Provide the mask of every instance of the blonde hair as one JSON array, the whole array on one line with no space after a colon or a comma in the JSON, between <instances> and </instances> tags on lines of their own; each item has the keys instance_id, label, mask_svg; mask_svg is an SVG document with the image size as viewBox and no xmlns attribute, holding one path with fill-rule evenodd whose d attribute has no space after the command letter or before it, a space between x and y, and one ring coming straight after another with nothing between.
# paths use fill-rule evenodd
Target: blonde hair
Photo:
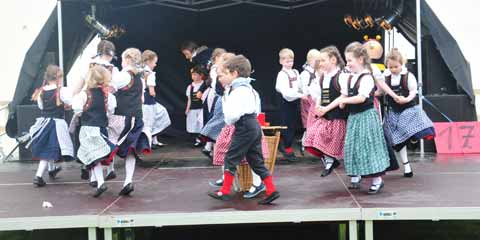
<instances>
[{"instance_id":1,"label":"blonde hair","mask_svg":"<svg viewBox=\"0 0 480 240\"><path fill-rule=\"evenodd\" d=\"M340 67L338 68L343 69L345 66L345 62L342 57L337 47L333 46L328 46L324 48L323 48L318 52L322 53L326 53L330 58L334 57L336 59L337 63L337 67Z\"/></svg>"},{"instance_id":2,"label":"blonde hair","mask_svg":"<svg viewBox=\"0 0 480 240\"><path fill-rule=\"evenodd\" d=\"M284 58L288 57L290 58L294 58L294 54L293 50L292 50L288 48L284 48L279 51L279 58Z\"/></svg>"},{"instance_id":3,"label":"blonde hair","mask_svg":"<svg viewBox=\"0 0 480 240\"><path fill-rule=\"evenodd\" d=\"M354 57L354 58L363 60L364 67L368 69L371 73L372 71L371 64L371 60L367 51L367 50L361 43L357 42L352 42L346 47L345 54L348 53L352 53Z\"/></svg>"},{"instance_id":4,"label":"blonde hair","mask_svg":"<svg viewBox=\"0 0 480 240\"><path fill-rule=\"evenodd\" d=\"M145 50L142 54L142 62L145 63L148 61L151 61L155 59L156 57L158 60L158 57L156 53L154 51L150 50L146 49L148 50Z\"/></svg>"},{"instance_id":5,"label":"blonde hair","mask_svg":"<svg viewBox=\"0 0 480 240\"><path fill-rule=\"evenodd\" d=\"M127 48L122 54L122 58L130 60L130 62L129 66L133 67L133 71L136 75L139 71L139 68L141 68L142 62L142 55L139 49L135 48Z\"/></svg>"},{"instance_id":6,"label":"blonde hair","mask_svg":"<svg viewBox=\"0 0 480 240\"><path fill-rule=\"evenodd\" d=\"M307 63L315 59L315 60L318 59L319 55L320 55L320 51L317 49L310 49L307 54L307 55L306 59Z\"/></svg>"},{"instance_id":7,"label":"blonde hair","mask_svg":"<svg viewBox=\"0 0 480 240\"><path fill-rule=\"evenodd\" d=\"M226 50L222 48L215 48L212 53L211 59L210 59L212 63L214 63L216 58L221 56L226 53Z\"/></svg>"},{"instance_id":8,"label":"blonde hair","mask_svg":"<svg viewBox=\"0 0 480 240\"><path fill-rule=\"evenodd\" d=\"M388 62L389 60L401 62L399 63L402 65L406 64L406 59L403 55L399 50L398 48L392 48L390 52L388 54L385 59L385 65L388 65Z\"/></svg>"},{"instance_id":9,"label":"blonde hair","mask_svg":"<svg viewBox=\"0 0 480 240\"><path fill-rule=\"evenodd\" d=\"M99 87L104 87L108 86L109 83L111 78L111 73L104 67L100 65L96 65L89 69L87 76L86 85L87 83L87 89Z\"/></svg>"},{"instance_id":10,"label":"blonde hair","mask_svg":"<svg viewBox=\"0 0 480 240\"><path fill-rule=\"evenodd\" d=\"M60 67L56 65L51 64L49 65L48 65L44 74L44 79L43 83L41 87L36 89L32 95L31 99L32 101L36 101L41 95L43 91L43 86L44 86L48 83L55 82L56 86L57 86L56 103L57 107L61 105L61 103L59 91L63 84L59 81L63 78L64 75L63 72L60 68Z\"/></svg>"}]
</instances>

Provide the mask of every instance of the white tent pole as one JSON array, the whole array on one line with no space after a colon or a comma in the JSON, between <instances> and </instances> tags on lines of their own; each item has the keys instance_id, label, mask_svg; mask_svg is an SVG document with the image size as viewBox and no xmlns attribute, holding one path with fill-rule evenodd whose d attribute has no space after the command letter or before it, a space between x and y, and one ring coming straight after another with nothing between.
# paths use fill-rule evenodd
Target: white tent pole
<instances>
[{"instance_id":1,"label":"white tent pole","mask_svg":"<svg viewBox=\"0 0 480 240\"><path fill-rule=\"evenodd\" d=\"M59 66L62 70L64 69L63 62L63 40L62 21L62 20L61 1L62 0L58 0L57 3L57 13L58 37L59 64Z\"/></svg>"},{"instance_id":2,"label":"white tent pole","mask_svg":"<svg viewBox=\"0 0 480 240\"><path fill-rule=\"evenodd\" d=\"M419 104L421 109L423 109L423 82L422 61L422 52L421 35L422 37L421 28L421 10L420 6L421 4L421 0L416 0L416 26L417 32L416 30L417 44L417 72L418 86ZM420 141L420 150L422 157L424 153L424 142L422 138Z\"/></svg>"}]
</instances>

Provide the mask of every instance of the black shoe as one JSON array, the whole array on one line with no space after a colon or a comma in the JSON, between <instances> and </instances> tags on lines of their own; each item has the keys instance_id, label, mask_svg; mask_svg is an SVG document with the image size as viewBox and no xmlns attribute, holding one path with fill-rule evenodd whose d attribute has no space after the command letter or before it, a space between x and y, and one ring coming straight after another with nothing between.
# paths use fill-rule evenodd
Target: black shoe
<instances>
[{"instance_id":1,"label":"black shoe","mask_svg":"<svg viewBox=\"0 0 480 240\"><path fill-rule=\"evenodd\" d=\"M43 187L47 184L46 183L43 179L44 178L36 176L33 181L33 184L37 187Z\"/></svg>"},{"instance_id":2,"label":"black shoe","mask_svg":"<svg viewBox=\"0 0 480 240\"><path fill-rule=\"evenodd\" d=\"M295 155L293 152L291 153L285 153L284 155L287 161L292 163L296 162L300 161L299 160Z\"/></svg>"},{"instance_id":3,"label":"black shoe","mask_svg":"<svg viewBox=\"0 0 480 240\"><path fill-rule=\"evenodd\" d=\"M48 172L50 179L55 179L58 173L62 170L61 166L56 166L54 170Z\"/></svg>"},{"instance_id":4,"label":"black shoe","mask_svg":"<svg viewBox=\"0 0 480 240\"><path fill-rule=\"evenodd\" d=\"M258 204L265 205L270 204L275 200L280 197L280 196L279 192L275 191L265 198L259 201L258 200Z\"/></svg>"},{"instance_id":5,"label":"black shoe","mask_svg":"<svg viewBox=\"0 0 480 240\"><path fill-rule=\"evenodd\" d=\"M384 183L382 180L381 184L377 185L373 185L371 186L368 192L368 194L376 194L380 192L380 190L384 187ZM378 187L376 189L372 189L373 186L374 186Z\"/></svg>"},{"instance_id":6,"label":"black shoe","mask_svg":"<svg viewBox=\"0 0 480 240\"><path fill-rule=\"evenodd\" d=\"M413 171L412 171L408 173L404 173L404 177L408 178L412 178L413 176Z\"/></svg>"},{"instance_id":7,"label":"black shoe","mask_svg":"<svg viewBox=\"0 0 480 240\"><path fill-rule=\"evenodd\" d=\"M214 181L210 181L209 184L211 187L222 187L223 185L223 179L221 179Z\"/></svg>"},{"instance_id":8,"label":"black shoe","mask_svg":"<svg viewBox=\"0 0 480 240\"><path fill-rule=\"evenodd\" d=\"M262 183L260 186L256 187L254 185L255 190L253 192L247 191L249 192L244 193L243 198L248 199L254 198L266 190L266 186Z\"/></svg>"},{"instance_id":9,"label":"black shoe","mask_svg":"<svg viewBox=\"0 0 480 240\"><path fill-rule=\"evenodd\" d=\"M112 172L109 172L105 178L105 181L111 180L116 178L117 177L115 172L114 171L110 171Z\"/></svg>"},{"instance_id":10,"label":"black shoe","mask_svg":"<svg viewBox=\"0 0 480 240\"><path fill-rule=\"evenodd\" d=\"M194 142L193 147L198 148L196 147L201 147L202 145L202 143L200 142Z\"/></svg>"},{"instance_id":11,"label":"black shoe","mask_svg":"<svg viewBox=\"0 0 480 240\"><path fill-rule=\"evenodd\" d=\"M106 191L107 191L108 188L104 182L100 187L96 189L96 191L93 196L95 198L97 198Z\"/></svg>"},{"instance_id":12,"label":"black shoe","mask_svg":"<svg viewBox=\"0 0 480 240\"><path fill-rule=\"evenodd\" d=\"M349 186L348 185L348 189L360 189L361 185L361 181L357 182L351 182Z\"/></svg>"},{"instance_id":13,"label":"black shoe","mask_svg":"<svg viewBox=\"0 0 480 240\"><path fill-rule=\"evenodd\" d=\"M334 160L334 162L333 162L331 167L328 169L324 169L322 173L321 172L321 177L325 177L331 174L332 171L340 165L340 162L338 160Z\"/></svg>"},{"instance_id":14,"label":"black shoe","mask_svg":"<svg viewBox=\"0 0 480 240\"><path fill-rule=\"evenodd\" d=\"M89 171L85 169L82 168L81 171L81 179L86 180L88 180L90 178L89 173Z\"/></svg>"},{"instance_id":15,"label":"black shoe","mask_svg":"<svg viewBox=\"0 0 480 240\"><path fill-rule=\"evenodd\" d=\"M227 201L231 200L232 196L230 194L228 195L223 195L220 191L217 191L213 192L209 192L208 195L213 198L218 200Z\"/></svg>"},{"instance_id":16,"label":"black shoe","mask_svg":"<svg viewBox=\"0 0 480 240\"><path fill-rule=\"evenodd\" d=\"M201 152L210 159L212 158L211 153L212 152L205 149L201 149L203 150Z\"/></svg>"},{"instance_id":17,"label":"black shoe","mask_svg":"<svg viewBox=\"0 0 480 240\"><path fill-rule=\"evenodd\" d=\"M132 183L130 183L128 184L122 188L122 189L119 193L120 196L125 196L130 195L130 193L134 191L134 187Z\"/></svg>"},{"instance_id":18,"label":"black shoe","mask_svg":"<svg viewBox=\"0 0 480 240\"><path fill-rule=\"evenodd\" d=\"M89 185L93 188L97 188L98 184L98 182L96 181L91 181L93 182L89 182Z\"/></svg>"}]
</instances>

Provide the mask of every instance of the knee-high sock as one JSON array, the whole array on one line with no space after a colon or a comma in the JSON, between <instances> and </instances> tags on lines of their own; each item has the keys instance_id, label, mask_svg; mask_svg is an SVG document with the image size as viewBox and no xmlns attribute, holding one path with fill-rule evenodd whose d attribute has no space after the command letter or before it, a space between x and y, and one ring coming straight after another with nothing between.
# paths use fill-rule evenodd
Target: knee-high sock
<instances>
[{"instance_id":1,"label":"knee-high sock","mask_svg":"<svg viewBox=\"0 0 480 240\"><path fill-rule=\"evenodd\" d=\"M107 169L107 174L114 171L114 163L117 157L116 155L112 160L110 164Z\"/></svg>"},{"instance_id":2,"label":"knee-high sock","mask_svg":"<svg viewBox=\"0 0 480 240\"><path fill-rule=\"evenodd\" d=\"M262 182L260 176L256 174L253 170L251 170L252 174L252 178L253 182L252 180L253 186L251 187L256 187L260 186Z\"/></svg>"},{"instance_id":3,"label":"knee-high sock","mask_svg":"<svg viewBox=\"0 0 480 240\"><path fill-rule=\"evenodd\" d=\"M271 175L269 176L264 179L263 180L264 185L265 183L266 188L266 192L267 196L272 194L272 193L276 191L275 185L273 183L273 179Z\"/></svg>"},{"instance_id":4,"label":"knee-high sock","mask_svg":"<svg viewBox=\"0 0 480 240\"><path fill-rule=\"evenodd\" d=\"M152 136L152 145L158 144L158 140L156 136Z\"/></svg>"},{"instance_id":5,"label":"knee-high sock","mask_svg":"<svg viewBox=\"0 0 480 240\"><path fill-rule=\"evenodd\" d=\"M205 145L204 149L208 151L212 151L213 147L213 142L207 142Z\"/></svg>"},{"instance_id":6,"label":"knee-high sock","mask_svg":"<svg viewBox=\"0 0 480 240\"><path fill-rule=\"evenodd\" d=\"M231 172L227 171L224 171L224 181L222 186L219 191L224 195L226 195L230 194L232 185L234 180L234 176Z\"/></svg>"},{"instance_id":7,"label":"knee-high sock","mask_svg":"<svg viewBox=\"0 0 480 240\"><path fill-rule=\"evenodd\" d=\"M399 151L400 159L401 159L404 166L404 171L405 173L409 173L413 171L412 170L409 162L408 159L407 151L406 146Z\"/></svg>"},{"instance_id":8,"label":"knee-high sock","mask_svg":"<svg viewBox=\"0 0 480 240\"><path fill-rule=\"evenodd\" d=\"M93 176L94 174L97 182L97 188L100 188L103 183L104 183L103 170L102 165L99 163L95 165L95 166L92 170Z\"/></svg>"},{"instance_id":9,"label":"knee-high sock","mask_svg":"<svg viewBox=\"0 0 480 240\"><path fill-rule=\"evenodd\" d=\"M40 160L37 170L36 175L38 177L42 177L45 170L46 170L48 163L48 161L46 160Z\"/></svg>"},{"instance_id":10,"label":"knee-high sock","mask_svg":"<svg viewBox=\"0 0 480 240\"><path fill-rule=\"evenodd\" d=\"M333 164L335 159L329 156L326 155L324 156L325 160L325 169L329 169L332 167L332 163Z\"/></svg>"},{"instance_id":11,"label":"knee-high sock","mask_svg":"<svg viewBox=\"0 0 480 240\"><path fill-rule=\"evenodd\" d=\"M125 167L126 175L124 185L125 186L133 181L133 177L135 169L135 161L136 163L135 157L131 154L129 154L126 158L125 163Z\"/></svg>"},{"instance_id":12,"label":"knee-high sock","mask_svg":"<svg viewBox=\"0 0 480 240\"><path fill-rule=\"evenodd\" d=\"M97 181L97 180L96 176L94 172L94 168L93 167L90 171L90 182L92 182Z\"/></svg>"},{"instance_id":13,"label":"knee-high sock","mask_svg":"<svg viewBox=\"0 0 480 240\"><path fill-rule=\"evenodd\" d=\"M47 166L49 167L47 168L49 172L54 170L56 169L56 165L55 164L53 161L48 161Z\"/></svg>"},{"instance_id":14,"label":"knee-high sock","mask_svg":"<svg viewBox=\"0 0 480 240\"><path fill-rule=\"evenodd\" d=\"M304 142L306 137L306 129L304 132L301 140L302 146L304 146Z\"/></svg>"},{"instance_id":15,"label":"knee-high sock","mask_svg":"<svg viewBox=\"0 0 480 240\"><path fill-rule=\"evenodd\" d=\"M361 181L361 176L354 176L352 177L351 178L351 182L353 183L357 183Z\"/></svg>"}]
</instances>

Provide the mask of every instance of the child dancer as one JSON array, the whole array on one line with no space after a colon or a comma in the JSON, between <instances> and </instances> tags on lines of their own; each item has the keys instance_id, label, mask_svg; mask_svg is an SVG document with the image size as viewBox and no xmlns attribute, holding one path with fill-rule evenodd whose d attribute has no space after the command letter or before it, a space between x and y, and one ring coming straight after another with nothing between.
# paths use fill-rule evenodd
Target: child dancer
<instances>
[{"instance_id":1,"label":"child dancer","mask_svg":"<svg viewBox=\"0 0 480 240\"><path fill-rule=\"evenodd\" d=\"M117 76L112 78L112 85L119 90L115 93L117 102L117 107L114 114L124 119L123 124L115 128L122 129L118 142L119 149L117 153L118 156L125 159L125 163L126 175L122 190L120 191L119 195L128 195L134 191L133 176L135 169L135 158L134 154L151 154L148 136L143 131L144 126L142 109L143 93L143 87L142 80L143 74L141 66L141 52L135 48L128 48L122 54L122 70Z\"/></svg>"},{"instance_id":2,"label":"child dancer","mask_svg":"<svg viewBox=\"0 0 480 240\"><path fill-rule=\"evenodd\" d=\"M319 81L319 89L311 92L316 102L316 106L311 113L311 123L307 129L305 141L305 146L308 151L314 155L320 157L324 157L325 167L321 175L323 177L328 176L334 169L340 165L339 159L343 159L344 151L344 143L346 131L346 125L347 113L342 109L338 108L342 90L346 88L345 81L340 82L340 76L345 65L340 53L337 48L333 46L329 46L320 50L320 54L318 60L319 70L322 72Z\"/></svg>"},{"instance_id":3,"label":"child dancer","mask_svg":"<svg viewBox=\"0 0 480 240\"><path fill-rule=\"evenodd\" d=\"M258 113L259 96L250 84L251 65L248 59L241 55L228 59L223 65L222 77L219 79L228 89L225 94L224 105L225 123L235 125L235 132L233 135L231 144L225 158L225 164L224 181L222 187L218 191L209 193L209 196L221 200L226 200L230 199L230 193L237 167L241 160L246 157L247 161L254 172L258 174L261 178L266 187L266 197L258 202L261 204L269 204L281 195L275 189L272 178L264 164L261 146L262 131L256 117Z\"/></svg>"},{"instance_id":4,"label":"child dancer","mask_svg":"<svg viewBox=\"0 0 480 240\"><path fill-rule=\"evenodd\" d=\"M218 135L218 134L224 125L223 116L223 112L221 113L222 117L215 117L221 110L221 97L223 94L223 86L217 82L217 69L222 55L226 53L225 49L221 48L215 48L212 54L209 82L210 80L210 86L205 100L207 104L207 109L209 113L207 117L208 120L201 131L201 135L209 138L202 150L204 154L211 158L214 141ZM217 108L220 111L216 111Z\"/></svg>"},{"instance_id":5,"label":"child dancer","mask_svg":"<svg viewBox=\"0 0 480 240\"><path fill-rule=\"evenodd\" d=\"M63 87L63 72L58 66L52 65L48 65L44 75L44 82L42 86L33 93L32 100L37 102L38 106L41 110L41 116L37 118L35 124L30 128L29 133L31 137L30 143L26 146L32 145L32 160L39 160L38 168L32 183L37 187L42 187L47 184L43 179L43 173L47 168L48 162L52 162L62 160L72 160L74 155L73 150L73 145L69 133L67 124L64 118L65 113L64 108L65 104L70 105L72 96L71 90Z\"/></svg>"},{"instance_id":6,"label":"child dancer","mask_svg":"<svg viewBox=\"0 0 480 240\"><path fill-rule=\"evenodd\" d=\"M144 79L146 87L144 93L144 103L142 109L143 111L144 131L151 136L152 140L151 146L156 148L164 146L163 144L158 142L157 135L167 128L171 123L167 110L160 104L155 100L156 92L155 93L156 79L155 73L153 70L157 64L158 58L156 53L150 50L145 50L142 55L142 61L145 66L144 69Z\"/></svg>"},{"instance_id":7,"label":"child dancer","mask_svg":"<svg viewBox=\"0 0 480 240\"><path fill-rule=\"evenodd\" d=\"M406 145L410 140L417 141L424 138L431 139L435 136L435 133L432 122L421 108L416 104L417 84L415 76L407 70L404 64L406 63L401 53L395 48L386 56L386 64L388 69L384 72L386 83L394 92L394 97L387 96L387 100L388 110L385 119L385 131L388 138L392 140L393 146L397 153L397 157L402 160L404 167L404 177L412 177L413 173L407 155Z\"/></svg>"},{"instance_id":8,"label":"child dancer","mask_svg":"<svg viewBox=\"0 0 480 240\"><path fill-rule=\"evenodd\" d=\"M107 114L113 114L116 106L116 99L109 91L110 72L102 66L97 65L90 68L87 78L87 89L76 95L73 101L72 107L75 113L81 113L80 122L81 126L79 135L80 145L77 155L80 161L90 170L90 174L95 177L96 186L97 188L93 196L98 197L108 189L104 181L102 164L110 164L116 152L115 145L108 140L108 131L107 133L108 119Z\"/></svg>"},{"instance_id":9,"label":"child dancer","mask_svg":"<svg viewBox=\"0 0 480 240\"><path fill-rule=\"evenodd\" d=\"M383 188L384 184L381 177L390 165L388 153L383 131L378 113L373 107L374 84L374 80L369 69L370 63L370 59L366 50L360 43L355 42L348 45L345 51L345 57L347 61L347 65L352 73L348 78L347 83L347 88L341 93L346 96L338 101L341 108L345 107L349 113L344 151L345 170L347 175L352 176L372 177L372 183L369 189L369 194L376 194ZM359 178L354 177L352 180L352 188L359 188Z\"/></svg>"},{"instance_id":10,"label":"child dancer","mask_svg":"<svg viewBox=\"0 0 480 240\"><path fill-rule=\"evenodd\" d=\"M307 57L306 64L302 67L304 69L300 75L301 83L302 87L302 91L307 97L307 99L303 99L300 101L301 111L301 115L302 123L304 128L304 132L302 138L302 146L301 151L303 155L305 148L305 144L306 130L308 127L308 123L309 123L308 119L311 108L315 103L312 98L309 89L316 86L314 79L316 78L315 68L316 60L318 59L320 52L316 49L312 49L307 53Z\"/></svg>"},{"instance_id":11,"label":"child dancer","mask_svg":"<svg viewBox=\"0 0 480 240\"><path fill-rule=\"evenodd\" d=\"M197 92L203 84L204 72L200 66L196 66L191 69L192 84L189 85L186 90L187 102L185 113L187 117L186 120L186 124L187 132L194 135L199 134L203 126L203 114L202 99L197 97ZM198 147L202 144L198 136L195 136L194 147Z\"/></svg>"},{"instance_id":12,"label":"child dancer","mask_svg":"<svg viewBox=\"0 0 480 240\"><path fill-rule=\"evenodd\" d=\"M288 127L288 129L282 131L282 135L280 151L284 154L288 161L293 162L298 161L294 153L292 146L295 136L297 125L297 120L299 116L299 103L300 99L308 99L301 91L301 84L298 71L293 69L294 59L294 54L292 50L284 47L279 53L280 63L282 66L282 70L277 74L275 90L282 95L281 104L281 124Z\"/></svg>"}]
</instances>

